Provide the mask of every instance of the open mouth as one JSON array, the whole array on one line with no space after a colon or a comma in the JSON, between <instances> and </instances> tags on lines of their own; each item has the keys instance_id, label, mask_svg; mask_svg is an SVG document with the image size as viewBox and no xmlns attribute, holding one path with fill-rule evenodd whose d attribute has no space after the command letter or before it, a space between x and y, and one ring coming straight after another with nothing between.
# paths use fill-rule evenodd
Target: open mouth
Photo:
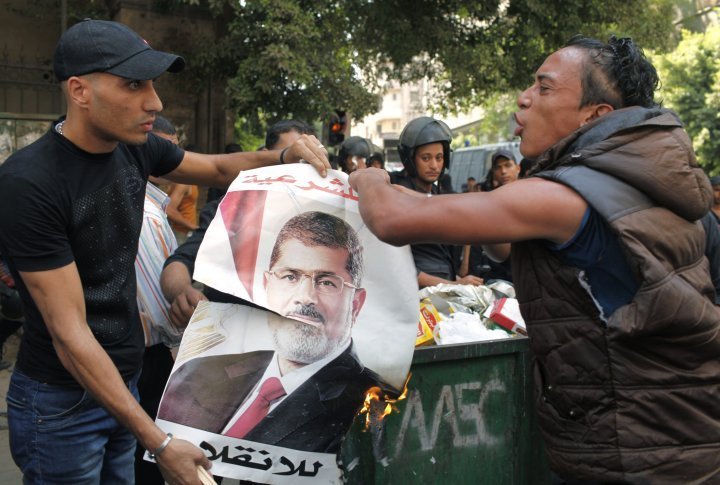
<instances>
[{"instance_id":1,"label":"open mouth","mask_svg":"<svg viewBox=\"0 0 720 485\"><path fill-rule=\"evenodd\" d=\"M520 122L516 113L513 117L516 125L513 132L514 136L521 136L524 127L522 123Z\"/></svg>"}]
</instances>

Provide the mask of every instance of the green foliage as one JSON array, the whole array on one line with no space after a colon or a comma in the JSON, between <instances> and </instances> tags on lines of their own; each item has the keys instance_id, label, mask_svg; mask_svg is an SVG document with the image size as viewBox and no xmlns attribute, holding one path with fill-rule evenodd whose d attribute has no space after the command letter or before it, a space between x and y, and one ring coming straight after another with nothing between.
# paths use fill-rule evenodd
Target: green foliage
<instances>
[{"instance_id":1,"label":"green foliage","mask_svg":"<svg viewBox=\"0 0 720 485\"><path fill-rule=\"evenodd\" d=\"M477 123L453 139L453 146L458 147L469 146L473 146L510 141L514 138L510 130L510 123L512 114L517 110L517 97L515 93L495 93L486 98L484 105L484 112Z\"/></svg>"},{"instance_id":2,"label":"green foliage","mask_svg":"<svg viewBox=\"0 0 720 485\"><path fill-rule=\"evenodd\" d=\"M360 72L353 63L353 50L349 39L342 34L342 27L346 20L337 3L302 0L252 0L247 2L219 1L210 2L211 11L222 15L226 34L217 39L192 39L187 55L199 82L211 75L216 78L228 77L227 91L231 109L253 118L259 110L270 120L290 117L314 119L339 107L350 107L360 117L377 110L378 97L367 90L359 80Z\"/></svg>"},{"instance_id":3,"label":"green foliage","mask_svg":"<svg viewBox=\"0 0 720 485\"><path fill-rule=\"evenodd\" d=\"M662 83L658 95L664 105L676 111L683 122L691 138L699 162L710 175L720 174L720 26L711 26L703 33L682 32L682 39L675 50L665 55L655 55L654 60Z\"/></svg>"},{"instance_id":4,"label":"green foliage","mask_svg":"<svg viewBox=\"0 0 720 485\"><path fill-rule=\"evenodd\" d=\"M254 151L265 143L264 133L266 129L264 125L260 125L252 122L243 117L239 117L236 121L234 127L235 136L234 137L235 142L239 144L243 147L243 151Z\"/></svg>"},{"instance_id":5,"label":"green foliage","mask_svg":"<svg viewBox=\"0 0 720 485\"><path fill-rule=\"evenodd\" d=\"M576 33L605 39L611 34L634 37L640 44L666 49L673 45L672 2L665 0L606 0L602 2L586 0L514 0L510 2L491 1L470 3L464 0L391 0L379 2L348 2L356 9L350 16L360 19L356 41L363 44L360 51L377 64L395 66L390 75L406 80L429 75L441 89L433 107L448 111L456 111L483 104L489 94L525 88L534 71L548 54L561 46Z\"/></svg>"},{"instance_id":6,"label":"green foliage","mask_svg":"<svg viewBox=\"0 0 720 485\"><path fill-rule=\"evenodd\" d=\"M666 49L673 45L672 2L664 0L526 0L469 2L465 0L162 0L165 7L175 2L204 7L214 14L221 33L217 38L187 39L182 47L199 85L210 77L229 80L227 90L231 107L250 119L264 114L270 119L290 117L317 119L336 108L347 109L357 119L378 109L378 80L409 81L430 78L438 94L431 99L429 108L439 113L457 111L484 104L494 93L509 92L524 87L530 82L532 73L547 55L576 33L605 38L611 33L633 36L640 44Z\"/></svg>"},{"instance_id":7,"label":"green foliage","mask_svg":"<svg viewBox=\"0 0 720 485\"><path fill-rule=\"evenodd\" d=\"M214 17L215 35L178 36L173 50L187 57L189 68L179 81L199 91L207 87L210 80L227 80L228 106L242 115L256 129L261 118L270 122L282 118L321 119L336 108L345 109L358 119L379 109L379 80L409 81L430 78L437 92L429 101L429 109L438 113L452 112L487 104L496 94L524 88L543 59L575 33L603 37L611 33L632 36L642 44L666 51L675 41L671 21L674 2L667 0L489 0L482 1L454 0L152 0L145 3L157 12L170 14L176 11L210 12ZM86 17L112 19L124 3L117 0L67 0L68 24ZM43 16L59 10L58 0L36 0L17 8L28 16Z\"/></svg>"}]
</instances>

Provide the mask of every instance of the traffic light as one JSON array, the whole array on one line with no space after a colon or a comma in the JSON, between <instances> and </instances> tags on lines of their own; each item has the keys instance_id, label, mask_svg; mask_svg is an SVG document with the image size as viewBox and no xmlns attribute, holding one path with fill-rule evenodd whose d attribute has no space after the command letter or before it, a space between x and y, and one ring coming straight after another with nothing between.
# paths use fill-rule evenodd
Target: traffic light
<instances>
[{"instance_id":1,"label":"traffic light","mask_svg":"<svg viewBox=\"0 0 720 485\"><path fill-rule=\"evenodd\" d=\"M340 144L345 140L346 122L346 116L345 111L337 110L332 115L331 113L328 123L328 144L331 146L335 146Z\"/></svg>"}]
</instances>

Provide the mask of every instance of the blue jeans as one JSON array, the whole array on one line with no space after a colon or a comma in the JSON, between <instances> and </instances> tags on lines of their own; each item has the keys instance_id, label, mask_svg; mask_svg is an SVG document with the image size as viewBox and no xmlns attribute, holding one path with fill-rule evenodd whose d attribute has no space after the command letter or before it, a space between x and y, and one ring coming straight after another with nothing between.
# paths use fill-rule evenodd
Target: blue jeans
<instances>
[{"instance_id":1,"label":"blue jeans","mask_svg":"<svg viewBox=\"0 0 720 485\"><path fill-rule=\"evenodd\" d=\"M121 425L84 390L46 384L33 380L15 369L12 375L7 395L10 448L14 461L22 471L24 484L134 484L133 464L136 439L126 428ZM126 383L137 400L137 376Z\"/></svg>"}]
</instances>

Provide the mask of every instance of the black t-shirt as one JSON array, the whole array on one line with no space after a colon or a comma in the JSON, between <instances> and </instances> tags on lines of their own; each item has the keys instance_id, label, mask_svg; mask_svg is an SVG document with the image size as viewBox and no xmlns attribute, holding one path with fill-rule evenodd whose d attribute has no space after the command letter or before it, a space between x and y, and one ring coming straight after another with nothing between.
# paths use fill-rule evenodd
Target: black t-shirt
<instances>
[{"instance_id":1,"label":"black t-shirt","mask_svg":"<svg viewBox=\"0 0 720 485\"><path fill-rule=\"evenodd\" d=\"M168 141L151 134L147 143L139 146L118 145L110 154L91 154L81 150L55 131L54 127L39 140L10 157L0 169L0 249L7 257L23 302L27 319L16 366L31 378L52 384L78 386L59 360L43 318L17 273L57 269L74 262L77 266L83 289L88 323L94 335L125 379L135 374L141 366L144 341L136 303L136 283L134 267L142 221L145 185L149 174L160 176L174 170L183 158L184 152Z\"/></svg>"}]
</instances>

